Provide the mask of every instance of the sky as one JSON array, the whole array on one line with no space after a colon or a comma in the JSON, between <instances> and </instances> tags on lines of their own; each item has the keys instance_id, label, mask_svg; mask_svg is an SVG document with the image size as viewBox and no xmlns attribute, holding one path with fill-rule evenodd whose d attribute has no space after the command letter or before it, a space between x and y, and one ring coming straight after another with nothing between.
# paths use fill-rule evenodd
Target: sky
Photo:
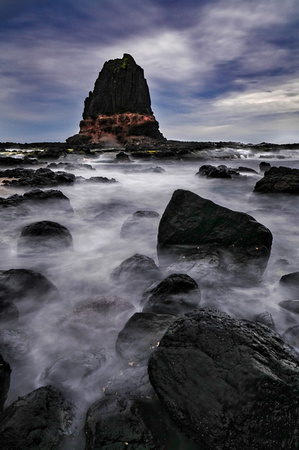
<instances>
[{"instance_id":1,"label":"sky","mask_svg":"<svg viewBox=\"0 0 299 450\"><path fill-rule=\"evenodd\" d=\"M105 61L121 57L128 52L144 70L150 92L153 112L160 125L160 130L167 139L190 141L236 141L246 143L270 142L275 143L299 143L299 0L64 0L0 0L0 142L64 142L66 138L78 133L85 98L93 89L95 81Z\"/></svg>"}]
</instances>

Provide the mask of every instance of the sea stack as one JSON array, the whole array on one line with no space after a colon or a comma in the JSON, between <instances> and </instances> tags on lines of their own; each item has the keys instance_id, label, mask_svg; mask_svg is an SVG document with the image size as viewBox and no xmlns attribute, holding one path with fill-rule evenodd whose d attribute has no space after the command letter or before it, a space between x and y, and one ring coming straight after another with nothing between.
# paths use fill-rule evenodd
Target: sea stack
<instances>
[{"instance_id":1,"label":"sea stack","mask_svg":"<svg viewBox=\"0 0 299 450\"><path fill-rule=\"evenodd\" d=\"M67 139L68 144L90 144L110 141L122 144L141 139L163 140L165 139L159 130L159 125L154 116L151 107L151 101L147 82L144 76L144 71L135 61L132 56L128 54L124 54L122 59L118 59L110 60L105 63L95 83L93 92L90 92L84 103L83 119L80 123L80 129L79 133Z\"/></svg>"}]
</instances>

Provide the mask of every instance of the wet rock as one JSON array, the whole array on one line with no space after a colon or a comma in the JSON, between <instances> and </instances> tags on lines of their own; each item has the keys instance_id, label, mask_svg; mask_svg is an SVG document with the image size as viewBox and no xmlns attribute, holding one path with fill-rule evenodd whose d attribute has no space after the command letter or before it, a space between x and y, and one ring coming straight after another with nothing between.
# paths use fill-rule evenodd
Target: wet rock
<instances>
[{"instance_id":1,"label":"wet rock","mask_svg":"<svg viewBox=\"0 0 299 450\"><path fill-rule=\"evenodd\" d=\"M126 220L122 226L120 234L122 238L127 238L138 237L138 235L145 235L143 234L154 236L157 234L158 225L160 216L157 212L153 211L136 211Z\"/></svg>"},{"instance_id":2,"label":"wet rock","mask_svg":"<svg viewBox=\"0 0 299 450\"><path fill-rule=\"evenodd\" d=\"M85 426L86 442L86 449L102 448L107 450L111 448L120 448L145 449L201 450L180 432L164 410L148 380L147 367L143 366L136 369L128 369L123 371L106 385L104 392L105 396L93 404L89 409L87 413Z\"/></svg>"},{"instance_id":3,"label":"wet rock","mask_svg":"<svg viewBox=\"0 0 299 450\"><path fill-rule=\"evenodd\" d=\"M171 323L175 320L176 316L162 314L144 313L140 312L134 314L128 321L120 332L116 342L116 349L123 359L127 361L131 365L137 365L140 363L146 363L150 355L159 344L159 342Z\"/></svg>"},{"instance_id":4,"label":"wet rock","mask_svg":"<svg viewBox=\"0 0 299 450\"><path fill-rule=\"evenodd\" d=\"M59 296L57 288L51 281L41 274L35 271L28 269L12 269L4 271L0 271L0 291L6 300L10 300L16 302L25 298L28 297L35 299L42 300L49 298L49 296L53 296L57 298Z\"/></svg>"},{"instance_id":5,"label":"wet rock","mask_svg":"<svg viewBox=\"0 0 299 450\"><path fill-rule=\"evenodd\" d=\"M272 167L265 172L263 178L257 182L254 188L254 192L265 193L280 193L295 194L299 194L299 169L293 169L286 167Z\"/></svg>"},{"instance_id":6,"label":"wet rock","mask_svg":"<svg viewBox=\"0 0 299 450\"><path fill-rule=\"evenodd\" d=\"M28 360L28 355L30 351L31 347L31 340L30 336L26 333L20 330L14 329L0 329L0 352L3 356L9 363L12 367L17 366L21 363L22 364Z\"/></svg>"},{"instance_id":7,"label":"wet rock","mask_svg":"<svg viewBox=\"0 0 299 450\"><path fill-rule=\"evenodd\" d=\"M287 295L293 299L298 299L299 297L299 272L294 272L282 276L280 279L279 284L280 289Z\"/></svg>"},{"instance_id":8,"label":"wet rock","mask_svg":"<svg viewBox=\"0 0 299 450\"><path fill-rule=\"evenodd\" d=\"M9 156L1 156L0 159L0 166L6 166L27 165L34 165L39 164L38 160L34 158L25 157L23 158L17 158Z\"/></svg>"},{"instance_id":9,"label":"wet rock","mask_svg":"<svg viewBox=\"0 0 299 450\"><path fill-rule=\"evenodd\" d=\"M9 365L3 358L1 354L0 355L0 417L3 410L3 407L6 400L8 391L10 386L10 376L11 370Z\"/></svg>"},{"instance_id":10,"label":"wet rock","mask_svg":"<svg viewBox=\"0 0 299 450\"><path fill-rule=\"evenodd\" d=\"M271 450L275 448L286 448L293 450L298 446L298 395L299 355L282 341L279 335L264 325L249 321L230 318L227 314L205 308L177 319L169 328L163 337L159 346L149 359L149 378L164 408L179 427L184 430L193 441L206 450L224 449L237 450L241 448Z\"/></svg>"},{"instance_id":11,"label":"wet rock","mask_svg":"<svg viewBox=\"0 0 299 450\"><path fill-rule=\"evenodd\" d=\"M30 169L16 169L8 169L4 171L0 171L0 178L8 178L2 182L7 186L22 187L41 187L56 186L60 184L73 184L75 180L75 176L71 173L61 171L55 172L49 169L41 168L36 170Z\"/></svg>"},{"instance_id":12,"label":"wet rock","mask_svg":"<svg viewBox=\"0 0 299 450\"><path fill-rule=\"evenodd\" d=\"M289 327L282 335L282 338L290 345L294 346L295 347L299 347L299 325Z\"/></svg>"},{"instance_id":13,"label":"wet rock","mask_svg":"<svg viewBox=\"0 0 299 450\"><path fill-rule=\"evenodd\" d=\"M271 168L271 164L267 162L262 161L259 165L260 171L263 172L264 172L270 169Z\"/></svg>"},{"instance_id":14,"label":"wet rock","mask_svg":"<svg viewBox=\"0 0 299 450\"><path fill-rule=\"evenodd\" d=\"M17 321L19 317L19 313L18 309L13 302L7 301L3 301L0 297L0 327L9 323Z\"/></svg>"},{"instance_id":15,"label":"wet rock","mask_svg":"<svg viewBox=\"0 0 299 450\"><path fill-rule=\"evenodd\" d=\"M155 284L153 288L148 289L143 300L144 305L143 310L144 313L179 315L191 310L198 308L201 296L198 285L194 279L185 274L171 274L157 285Z\"/></svg>"},{"instance_id":16,"label":"wet rock","mask_svg":"<svg viewBox=\"0 0 299 450\"><path fill-rule=\"evenodd\" d=\"M299 300L286 300L279 302L279 306L282 307L282 308L297 314L299 314Z\"/></svg>"},{"instance_id":17,"label":"wet rock","mask_svg":"<svg viewBox=\"0 0 299 450\"><path fill-rule=\"evenodd\" d=\"M84 182L97 183L107 184L111 184L118 183L114 178L108 179L110 178L104 177L98 176L100 177L90 177L89 179L85 179Z\"/></svg>"},{"instance_id":18,"label":"wet rock","mask_svg":"<svg viewBox=\"0 0 299 450\"><path fill-rule=\"evenodd\" d=\"M124 162L126 163L131 162L129 155L122 151L118 153L117 153L115 157L116 162Z\"/></svg>"},{"instance_id":19,"label":"wet rock","mask_svg":"<svg viewBox=\"0 0 299 450\"><path fill-rule=\"evenodd\" d=\"M198 176L204 176L208 178L229 178L236 177L240 175L236 170L228 168L227 166L223 165L216 166L208 165L204 165L199 168L199 171L195 174Z\"/></svg>"},{"instance_id":20,"label":"wet rock","mask_svg":"<svg viewBox=\"0 0 299 450\"><path fill-rule=\"evenodd\" d=\"M238 275L238 281L241 276L257 279L266 268L270 254L272 241L272 234L266 227L259 223L252 217L247 214L230 210L220 206L189 191L181 190L176 190L165 210L159 225L157 250L160 263L165 266L176 263L194 265L200 260L216 253L220 263L223 282L230 277L230 281ZM182 268L181 272L187 272Z\"/></svg>"},{"instance_id":21,"label":"wet rock","mask_svg":"<svg viewBox=\"0 0 299 450\"><path fill-rule=\"evenodd\" d=\"M89 352L77 351L60 358L44 371L40 379L42 383L50 384L60 389L64 392L81 390L86 383L88 384L91 375L101 367L106 362L106 356L104 352L99 353L95 355Z\"/></svg>"},{"instance_id":22,"label":"wet rock","mask_svg":"<svg viewBox=\"0 0 299 450\"><path fill-rule=\"evenodd\" d=\"M35 189L27 192L23 195L23 203L27 205L31 205L44 206L51 209L51 211L54 209L72 213L73 209L68 198L59 190L52 190L54 189L44 191L39 189Z\"/></svg>"},{"instance_id":23,"label":"wet rock","mask_svg":"<svg viewBox=\"0 0 299 450\"><path fill-rule=\"evenodd\" d=\"M64 437L70 434L70 427L72 420L72 404L66 400L58 390L51 386L44 386L20 398L11 404L5 411L1 419L0 426L0 432L1 444L3 448L12 450L27 449L57 449L62 445Z\"/></svg>"},{"instance_id":24,"label":"wet rock","mask_svg":"<svg viewBox=\"0 0 299 450\"><path fill-rule=\"evenodd\" d=\"M18 242L18 251L21 252L59 252L73 249L73 240L71 234L67 228L57 222L47 221L41 221L39 222L35 222L25 227L22 231L21 236Z\"/></svg>"},{"instance_id":25,"label":"wet rock","mask_svg":"<svg viewBox=\"0 0 299 450\"><path fill-rule=\"evenodd\" d=\"M257 315L254 318L255 321L262 324L267 326L273 330L275 331L275 326L272 315L267 311L264 311L264 312Z\"/></svg>"},{"instance_id":26,"label":"wet rock","mask_svg":"<svg viewBox=\"0 0 299 450\"><path fill-rule=\"evenodd\" d=\"M153 259L147 256L143 255L137 253L131 257L125 260L117 267L113 271L111 275L111 279L116 283L121 285L125 289L131 292L135 290L142 291L149 286L154 282L161 279L162 275L159 269Z\"/></svg>"}]
</instances>

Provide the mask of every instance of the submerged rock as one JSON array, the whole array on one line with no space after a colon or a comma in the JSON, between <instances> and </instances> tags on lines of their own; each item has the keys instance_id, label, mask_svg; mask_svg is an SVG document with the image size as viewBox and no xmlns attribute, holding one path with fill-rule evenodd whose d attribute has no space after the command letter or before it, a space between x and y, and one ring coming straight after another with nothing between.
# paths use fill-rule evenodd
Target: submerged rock
<instances>
[{"instance_id":1,"label":"submerged rock","mask_svg":"<svg viewBox=\"0 0 299 450\"><path fill-rule=\"evenodd\" d=\"M147 287L151 285L154 282L161 279L162 275L159 269L153 259L145 255L142 255L137 253L123 261L119 266L114 269L111 275L111 280L115 282L119 285L126 290L133 293L133 291L137 290L141 292Z\"/></svg>"},{"instance_id":2,"label":"submerged rock","mask_svg":"<svg viewBox=\"0 0 299 450\"><path fill-rule=\"evenodd\" d=\"M145 313L140 312L134 314L128 321L118 335L116 343L116 349L123 359L132 366L147 362L150 355L159 344L159 342L171 323L175 320L175 316L163 314Z\"/></svg>"},{"instance_id":3,"label":"submerged rock","mask_svg":"<svg viewBox=\"0 0 299 450\"><path fill-rule=\"evenodd\" d=\"M191 310L198 308L201 296L198 285L194 279L185 274L171 274L157 285L157 283L146 291L144 295L143 302L144 303L143 312L148 313L162 314L179 315Z\"/></svg>"},{"instance_id":4,"label":"submerged rock","mask_svg":"<svg viewBox=\"0 0 299 450\"><path fill-rule=\"evenodd\" d=\"M25 227L22 231L18 244L18 251L21 252L45 252L43 251L58 252L73 249L73 242L71 234L67 228L57 222L47 221L42 221L38 222L35 222Z\"/></svg>"},{"instance_id":5,"label":"submerged rock","mask_svg":"<svg viewBox=\"0 0 299 450\"><path fill-rule=\"evenodd\" d=\"M252 217L245 213L233 211L218 205L191 192L179 189L175 191L163 214L159 225L157 250L160 263L164 265L176 263L181 264L181 271L189 273L193 266L210 255L217 255L218 260L216 265L220 266L220 272L224 273L223 279L228 278L228 275L242 275L257 278L265 270L270 254L272 242L272 235L269 229L259 223ZM186 264L187 271L183 270Z\"/></svg>"},{"instance_id":6,"label":"submerged rock","mask_svg":"<svg viewBox=\"0 0 299 450\"><path fill-rule=\"evenodd\" d=\"M291 296L291 299L299 299L299 272L294 272L292 273L286 274L281 277L279 282L279 286L282 291L290 298Z\"/></svg>"},{"instance_id":7,"label":"submerged rock","mask_svg":"<svg viewBox=\"0 0 299 450\"><path fill-rule=\"evenodd\" d=\"M51 386L44 386L18 399L6 408L0 422L0 436L2 448L13 450L28 449L56 449L61 447L64 437L70 434L70 428L72 420L72 406L70 402L66 400L58 390Z\"/></svg>"},{"instance_id":8,"label":"submerged rock","mask_svg":"<svg viewBox=\"0 0 299 450\"><path fill-rule=\"evenodd\" d=\"M199 171L195 174L198 176L204 176L208 178L226 178L230 179L234 177L236 177L240 175L236 170L229 168L225 165L214 166L210 165L204 165L199 168Z\"/></svg>"},{"instance_id":9,"label":"submerged rock","mask_svg":"<svg viewBox=\"0 0 299 450\"><path fill-rule=\"evenodd\" d=\"M0 177L5 178L3 182L6 186L23 187L39 187L56 186L60 184L73 184L75 180L75 176L71 173L61 171L55 172L49 169L44 168L36 169L38 170L17 168L15 169L8 169L4 171L0 171Z\"/></svg>"},{"instance_id":10,"label":"submerged rock","mask_svg":"<svg viewBox=\"0 0 299 450\"><path fill-rule=\"evenodd\" d=\"M159 222L160 216L157 212L153 211L136 211L126 220L122 226L120 234L121 238L137 238L141 235L145 235L156 236Z\"/></svg>"},{"instance_id":11,"label":"submerged rock","mask_svg":"<svg viewBox=\"0 0 299 450\"><path fill-rule=\"evenodd\" d=\"M233 319L224 313L204 308L177 319L169 328L163 337L159 346L149 359L149 374L150 380L162 404L170 416L180 428L185 430L189 437L202 448L206 450L237 450L241 448L270 450L281 448L296 449L299 443L297 413L299 404L298 395L299 355L284 343L279 335L264 325L245 320Z\"/></svg>"}]
</instances>

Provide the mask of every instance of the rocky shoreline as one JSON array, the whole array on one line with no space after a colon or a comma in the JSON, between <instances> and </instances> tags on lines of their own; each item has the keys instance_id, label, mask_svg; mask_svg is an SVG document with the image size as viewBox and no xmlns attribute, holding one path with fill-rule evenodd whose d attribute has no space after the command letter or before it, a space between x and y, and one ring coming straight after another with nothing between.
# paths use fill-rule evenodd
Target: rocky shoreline
<instances>
[{"instance_id":1,"label":"rocky shoreline","mask_svg":"<svg viewBox=\"0 0 299 450\"><path fill-rule=\"evenodd\" d=\"M275 318L254 296L262 294L275 238L270 226L255 219L254 215L222 206L197 191L196 180L227 190L228 183L233 183L236 191L254 179L251 202L257 207L263 195L286 196L297 202L299 191L299 169L273 166L272 161L259 163L259 171L243 164L228 167L218 161L243 159L237 151L258 155L270 154L281 160L285 150L297 151L298 144L283 145L261 144L255 146L236 143L195 143L162 141L146 145L144 141L115 149L94 145L70 147L63 143L1 144L0 169L1 185L7 192L0 200L0 218L4 234L0 242L3 257L0 269L0 356L1 401L0 436L4 449L54 448L95 449L99 448L233 450L242 448L250 450L295 449L299 446L297 416L298 404L299 356L295 349L299 347L298 316L299 272L288 270L281 253L275 282L282 292ZM145 197L143 208L139 209L132 198L118 203L116 198L124 188L124 182L110 176L111 167L115 167L133 183L144 176L154 184L167 173L169 166L157 167L149 166L155 160L170 162L180 172L180 165L194 160L194 190L178 187L161 212L151 209L152 198ZM115 225L119 223L118 239L131 250L138 239L144 252L136 253L118 262L101 283L92 281L92 273L98 278L105 266L100 257L106 242L97 250L97 239ZM247 310L243 308L247 290L251 296ZM11 390L17 399L4 403ZM115 193L103 205L110 188ZM31 390L33 372L38 387ZM101 165L101 159L110 156L110 161ZM78 191L83 196L82 205L77 198ZM91 242L89 253L82 250ZM67 266L67 275L60 273ZM64 341L63 352L58 346ZM278 325L281 316L284 326ZM203 164L205 158L212 164ZM142 241L148 238L149 246Z\"/></svg>"}]
</instances>

